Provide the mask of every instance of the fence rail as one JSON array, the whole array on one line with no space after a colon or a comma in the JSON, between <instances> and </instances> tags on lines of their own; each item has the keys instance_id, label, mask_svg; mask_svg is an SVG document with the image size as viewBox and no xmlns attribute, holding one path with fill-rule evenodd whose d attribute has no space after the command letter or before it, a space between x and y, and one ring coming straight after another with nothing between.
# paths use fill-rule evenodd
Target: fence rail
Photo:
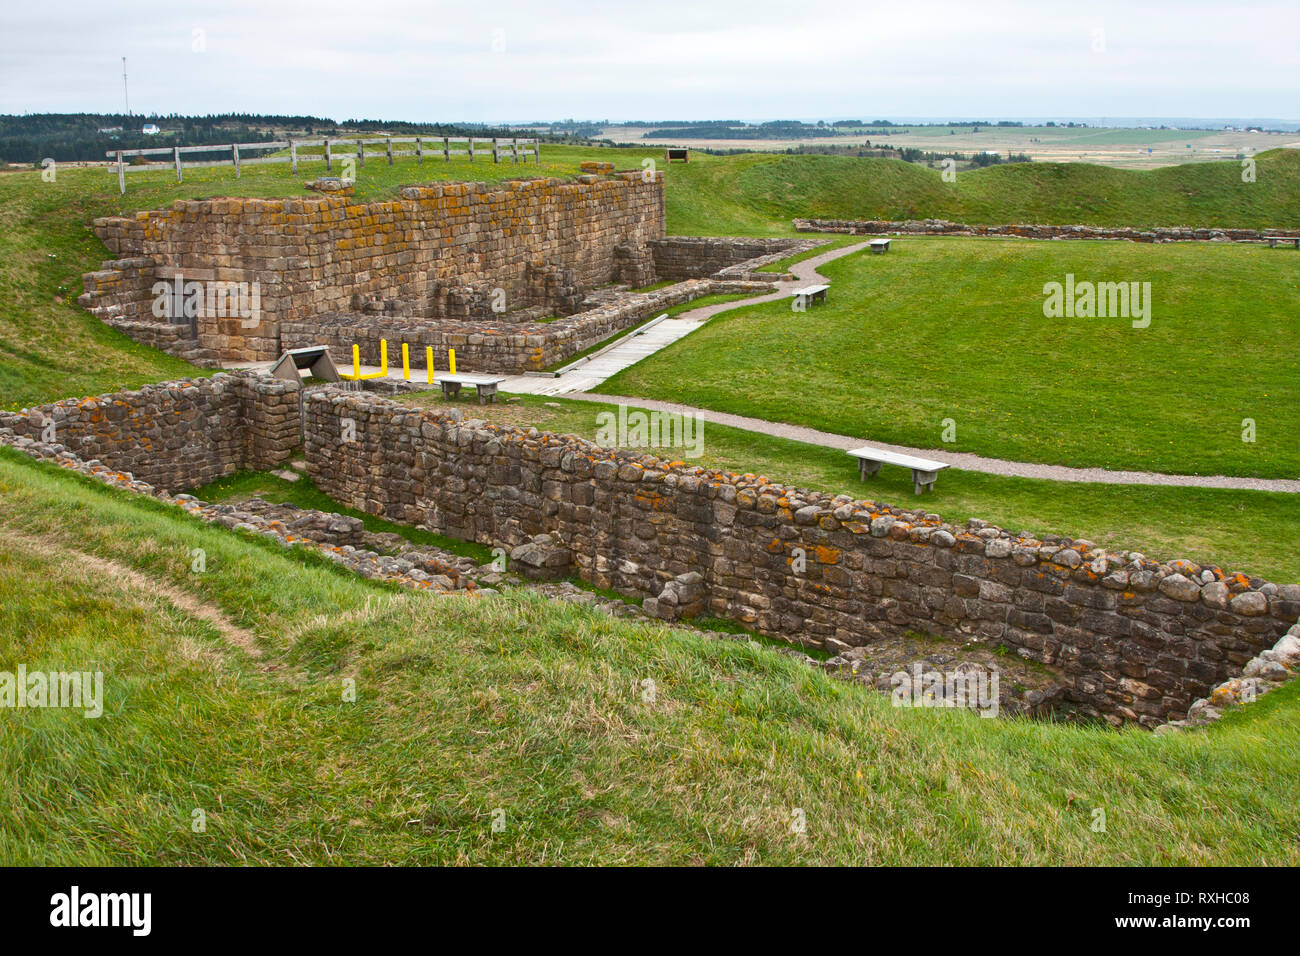
<instances>
[{"instance_id":1,"label":"fence rail","mask_svg":"<svg viewBox=\"0 0 1300 956\"><path fill-rule=\"evenodd\" d=\"M111 160L108 170L117 174L121 193L126 193L126 172L159 169L161 164L130 165L128 158L171 155L177 182L182 182L184 168L200 168L233 165L237 179L242 166L291 162L293 175L297 174L299 163L324 161L327 171L331 171L334 161L346 162L354 157L357 168L363 168L367 157L366 146L383 145L383 151L370 151L370 158L384 159L392 166L396 157L416 156L418 164L422 164L426 156L450 162L452 156L468 156L471 164L477 156L491 156L493 163L500 163L503 157L516 164L527 161L530 151L536 165L540 163L539 141L535 139L494 137L396 137L296 140L215 145L181 146L106 151L105 155ZM181 158L190 153L228 151L228 158L187 162ZM242 157L241 150L287 150L290 155ZM414 149L393 149L394 144L414 144ZM298 151L323 147L320 153ZM489 148L479 148L484 144L491 144Z\"/></svg>"}]
</instances>

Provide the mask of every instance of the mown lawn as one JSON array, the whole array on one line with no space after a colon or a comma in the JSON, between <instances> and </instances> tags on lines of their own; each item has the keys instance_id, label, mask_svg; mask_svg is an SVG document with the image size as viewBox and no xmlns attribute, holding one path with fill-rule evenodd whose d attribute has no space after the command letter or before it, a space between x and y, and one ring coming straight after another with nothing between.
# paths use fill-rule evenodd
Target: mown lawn
<instances>
[{"instance_id":1,"label":"mown lawn","mask_svg":"<svg viewBox=\"0 0 1300 956\"><path fill-rule=\"evenodd\" d=\"M1300 539L1300 503L1293 494L1160 486L1114 485L1011 478L952 469L943 472L932 493L915 496L908 470L887 467L867 483L859 480L855 462L842 451L705 422L701 456L686 463L762 475L792 486L874 500L905 508L923 508L957 524L974 516L1013 531L1086 538L1113 550L1139 550L1155 559L1182 558L1254 574L1279 583L1300 583L1300 557L1294 544ZM546 396L520 395L503 404L479 407L471 397L453 403L427 392L404 403L438 408L459 405L467 418L483 418L596 440L599 412L616 412L618 406ZM663 451L664 458L680 457L682 450Z\"/></svg>"},{"instance_id":2,"label":"mown lawn","mask_svg":"<svg viewBox=\"0 0 1300 956\"><path fill-rule=\"evenodd\" d=\"M729 310L690 335L604 382L597 392L669 400L885 442L963 451L1020 461L1179 473L1295 478L1300 470L1300 288L1295 250L1200 244L1143 245L1109 242L905 238L883 257L857 253L832 262L821 270L833 284L826 304L802 314L779 302ZM1134 328L1129 318L1045 318L1044 283L1064 282L1068 273L1078 281L1151 283L1150 327ZM1242 441L1245 419L1254 421L1255 442ZM943 442L945 429L954 427L955 442Z\"/></svg>"},{"instance_id":3,"label":"mown lawn","mask_svg":"<svg viewBox=\"0 0 1300 956\"><path fill-rule=\"evenodd\" d=\"M0 709L0 860L8 864L943 864L1294 864L1300 860L1300 712L1295 684L1205 731L1167 737L890 707L889 697L826 677L759 645L603 618L585 609L516 594L486 600L397 593L308 559L26 461L0 453L0 670L102 670L105 682L105 715L92 721L71 710ZM254 636L256 657L224 640L214 625L118 573L89 572L89 561L142 571ZM206 551L206 572L191 571L194 548ZM345 680L355 681L355 701L344 700Z\"/></svg>"}]
</instances>

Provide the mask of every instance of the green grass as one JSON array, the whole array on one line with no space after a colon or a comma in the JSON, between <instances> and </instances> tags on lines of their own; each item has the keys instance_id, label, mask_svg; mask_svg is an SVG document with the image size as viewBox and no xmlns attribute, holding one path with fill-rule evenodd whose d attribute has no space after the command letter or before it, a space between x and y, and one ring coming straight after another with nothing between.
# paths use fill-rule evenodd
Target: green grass
<instances>
[{"instance_id":1,"label":"green grass","mask_svg":"<svg viewBox=\"0 0 1300 956\"><path fill-rule=\"evenodd\" d=\"M302 508L359 518L370 533L397 533L414 545L434 547L484 563L492 559L491 549L475 543L448 537L412 526L395 523L343 505L319 490L305 474L294 483L270 473L246 471L189 491L198 499L212 503L218 503L257 496L274 503L289 503Z\"/></svg>"},{"instance_id":2,"label":"green grass","mask_svg":"<svg viewBox=\"0 0 1300 956\"><path fill-rule=\"evenodd\" d=\"M1207 730L1168 737L891 707L888 696L839 682L759 645L608 618L581 607L516 593L486 600L391 591L279 548L7 454L0 454L0 670L102 670L106 712L96 721L67 710L0 709L0 860L16 865L395 864L1297 864L1300 821L1300 682ZM257 635L255 660L152 586L140 591L123 574L88 570L91 558L138 571ZM190 572L193 548L207 551L207 572ZM1093 808L1106 808L1106 832L1092 833ZM791 829L796 809L806 813L806 832ZM206 813L206 830L193 832L194 810ZM355 681L356 701L344 701L344 679ZM645 679L655 683L654 701L642 699ZM505 830L491 831L499 809Z\"/></svg>"},{"instance_id":3,"label":"green grass","mask_svg":"<svg viewBox=\"0 0 1300 956\"><path fill-rule=\"evenodd\" d=\"M1182 558L1255 574L1281 584L1300 582L1300 557L1294 545L1300 538L1300 503L1291 494L1159 486L1123 486L1011 478L953 469L942 473L932 493L914 496L908 470L886 467L871 481L860 482L854 461L840 451L706 422L703 426L703 457L687 462L742 473L760 474L788 485L875 500L906 508L922 507L958 524L974 516L1013 531L1083 537L1110 549L1139 550L1156 559ZM615 410L617 406L547 396L520 395L505 404L473 407L467 414L595 440L598 413ZM433 408L445 407L440 395L416 400Z\"/></svg>"},{"instance_id":4,"label":"green grass","mask_svg":"<svg viewBox=\"0 0 1300 956\"><path fill-rule=\"evenodd\" d=\"M667 204L671 231L677 234L722 235L789 235L792 217L891 220L938 218L981 224L1030 223L1086 224L1108 226L1300 227L1300 150L1270 150L1257 155L1256 182L1243 184L1241 164L1235 160L1174 166L1151 170L1130 170L1080 163L1007 164L959 173L954 183L944 183L939 170L897 160L810 155L750 154L722 157L697 154L688 165L674 166L668 173Z\"/></svg>"},{"instance_id":5,"label":"green grass","mask_svg":"<svg viewBox=\"0 0 1300 956\"><path fill-rule=\"evenodd\" d=\"M716 316L706 326L605 381L596 392L668 400L889 443L963 451L1020 461L1181 473L1293 478L1300 474L1300 375L1300 283L1295 252L1258 246L962 239L907 239L885 256L851 255L821 269L833 284L826 304L799 314L782 301L740 308ZM1064 280L1068 272L1081 281L1151 282L1151 323L1139 330L1126 318L1045 318L1043 283ZM1255 421L1256 442L1242 441L1243 419ZM941 442L948 419L956 424L955 443Z\"/></svg>"}]
</instances>

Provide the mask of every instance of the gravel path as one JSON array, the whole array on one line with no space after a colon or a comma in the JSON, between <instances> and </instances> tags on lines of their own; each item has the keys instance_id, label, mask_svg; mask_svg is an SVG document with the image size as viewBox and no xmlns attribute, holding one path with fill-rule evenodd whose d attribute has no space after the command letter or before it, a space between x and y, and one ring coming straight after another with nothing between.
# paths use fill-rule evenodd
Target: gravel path
<instances>
[{"instance_id":1,"label":"gravel path","mask_svg":"<svg viewBox=\"0 0 1300 956\"><path fill-rule=\"evenodd\" d=\"M900 453L927 457L964 470L1004 476L1126 485L1153 485L1254 490L1300 494L1300 480L1218 476L1178 475L1151 472L1082 468L1011 461L937 449L923 449L877 442L867 438L844 436L795 425L779 423L663 401L579 392L565 392L563 397L587 401L629 404L655 410L698 415L702 420L826 447L846 450L868 444ZM722 311L789 297L791 290L815 280L826 281L816 270L822 264L865 248L869 244L865 241L828 251L795 264L788 269L798 277L796 281L778 282L778 291L748 299L710 305L680 313L678 318L702 320Z\"/></svg>"},{"instance_id":2,"label":"gravel path","mask_svg":"<svg viewBox=\"0 0 1300 956\"><path fill-rule=\"evenodd\" d=\"M648 409L697 415L704 421L762 433L830 448L846 450L868 444L874 447L936 460L964 470L997 475L1077 482L1241 489L1293 493L1300 493L1300 480L1217 476L1178 475L1150 472L1082 468L1011 461L937 449L920 449L830 433L795 425L773 422L675 403L632 397L574 392L561 396L570 399L635 406Z\"/></svg>"}]
</instances>

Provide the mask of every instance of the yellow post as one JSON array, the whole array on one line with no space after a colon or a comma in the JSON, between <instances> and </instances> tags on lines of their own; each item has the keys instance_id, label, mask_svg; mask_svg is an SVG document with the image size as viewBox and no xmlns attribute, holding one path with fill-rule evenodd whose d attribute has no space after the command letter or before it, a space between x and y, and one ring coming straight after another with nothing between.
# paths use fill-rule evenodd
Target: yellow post
<instances>
[{"instance_id":1,"label":"yellow post","mask_svg":"<svg viewBox=\"0 0 1300 956\"><path fill-rule=\"evenodd\" d=\"M455 375L456 373L456 368L455 353L454 349L449 349L449 368L450 374Z\"/></svg>"},{"instance_id":2,"label":"yellow post","mask_svg":"<svg viewBox=\"0 0 1300 956\"><path fill-rule=\"evenodd\" d=\"M431 385L434 381L434 372L433 349L429 345L426 349L426 362L427 382Z\"/></svg>"},{"instance_id":3,"label":"yellow post","mask_svg":"<svg viewBox=\"0 0 1300 956\"><path fill-rule=\"evenodd\" d=\"M360 381L361 374L360 369L359 348L359 344L353 344L353 351L354 378Z\"/></svg>"},{"instance_id":4,"label":"yellow post","mask_svg":"<svg viewBox=\"0 0 1300 956\"><path fill-rule=\"evenodd\" d=\"M387 344L386 339L381 339L381 373L379 377L387 377L388 371Z\"/></svg>"},{"instance_id":5,"label":"yellow post","mask_svg":"<svg viewBox=\"0 0 1300 956\"><path fill-rule=\"evenodd\" d=\"M403 342L402 347L403 380L410 381L409 353L408 344Z\"/></svg>"}]
</instances>

